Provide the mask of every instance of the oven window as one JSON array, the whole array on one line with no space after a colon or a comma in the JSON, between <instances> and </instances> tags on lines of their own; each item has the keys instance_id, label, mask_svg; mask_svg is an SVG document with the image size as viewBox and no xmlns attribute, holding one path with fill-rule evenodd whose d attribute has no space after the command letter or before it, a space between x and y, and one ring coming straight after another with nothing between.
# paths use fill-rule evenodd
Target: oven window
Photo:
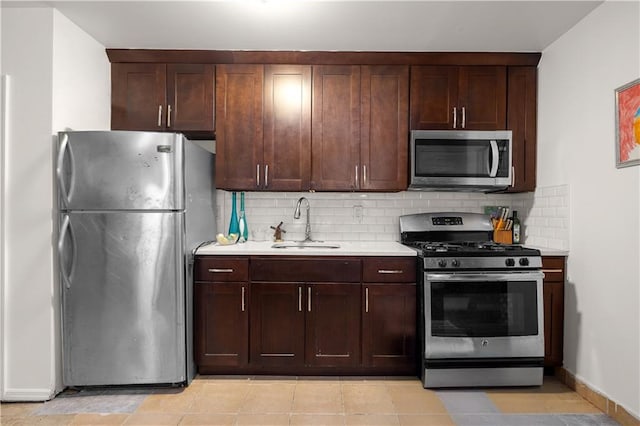
<instances>
[{"instance_id":1,"label":"oven window","mask_svg":"<svg viewBox=\"0 0 640 426\"><path fill-rule=\"evenodd\" d=\"M432 336L451 337L489 337L538 335L537 293L535 281L517 282L493 282L471 283L431 282L431 332Z\"/></svg>"},{"instance_id":2,"label":"oven window","mask_svg":"<svg viewBox=\"0 0 640 426\"><path fill-rule=\"evenodd\" d=\"M488 177L491 169L491 148L488 140L456 140L416 139L415 144L415 175L421 177ZM508 140L498 140L499 163L497 173L497 177L505 177L509 175L508 152Z\"/></svg>"}]
</instances>

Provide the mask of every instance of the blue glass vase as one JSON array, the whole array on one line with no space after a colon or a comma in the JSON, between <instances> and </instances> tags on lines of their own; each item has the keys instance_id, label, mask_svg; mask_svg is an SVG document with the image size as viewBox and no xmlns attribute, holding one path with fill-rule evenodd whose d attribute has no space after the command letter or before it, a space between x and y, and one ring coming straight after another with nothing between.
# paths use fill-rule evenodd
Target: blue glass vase
<instances>
[{"instance_id":1,"label":"blue glass vase","mask_svg":"<svg viewBox=\"0 0 640 426\"><path fill-rule=\"evenodd\" d=\"M231 215L228 234L234 234L238 235L239 233L239 226L237 214L236 209L236 192L232 192L232 206Z\"/></svg>"},{"instance_id":2,"label":"blue glass vase","mask_svg":"<svg viewBox=\"0 0 640 426\"><path fill-rule=\"evenodd\" d=\"M245 208L244 201L244 192L241 192L240 211L239 222L240 242L248 241L248 228L246 218Z\"/></svg>"}]
</instances>

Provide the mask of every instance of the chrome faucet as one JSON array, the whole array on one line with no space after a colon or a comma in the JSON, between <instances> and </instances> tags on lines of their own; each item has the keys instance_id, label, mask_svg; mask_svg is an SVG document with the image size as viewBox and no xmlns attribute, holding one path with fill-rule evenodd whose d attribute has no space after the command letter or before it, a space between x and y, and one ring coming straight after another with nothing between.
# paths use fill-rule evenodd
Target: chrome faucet
<instances>
[{"instance_id":1,"label":"chrome faucet","mask_svg":"<svg viewBox=\"0 0 640 426\"><path fill-rule=\"evenodd\" d=\"M305 238L302 242L309 242L313 241L311 238L310 210L310 202L304 197L300 197L297 202L294 214L294 219L299 219L301 215L301 207L302 201L306 201L306 221L305 234Z\"/></svg>"}]
</instances>

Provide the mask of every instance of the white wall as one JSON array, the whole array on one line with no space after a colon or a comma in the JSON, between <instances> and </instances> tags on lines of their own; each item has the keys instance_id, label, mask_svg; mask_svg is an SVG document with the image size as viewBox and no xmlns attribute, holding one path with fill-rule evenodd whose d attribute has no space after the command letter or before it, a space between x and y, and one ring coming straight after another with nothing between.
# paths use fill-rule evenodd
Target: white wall
<instances>
[{"instance_id":1,"label":"white wall","mask_svg":"<svg viewBox=\"0 0 640 426\"><path fill-rule=\"evenodd\" d=\"M3 281L3 356L1 391L1 400L41 400L51 398L60 387L59 344L58 324L59 301L53 264L54 254L53 154L54 150L53 135L65 127L108 127L109 115L108 65L104 49L52 8L29 7L25 8L4 8L2 12L2 74L9 75L11 84L5 167L5 257ZM88 70L93 71L92 76L80 75Z\"/></svg>"},{"instance_id":2,"label":"white wall","mask_svg":"<svg viewBox=\"0 0 640 426\"><path fill-rule=\"evenodd\" d=\"M635 415L640 415L640 166L617 170L615 163L614 89L640 76L640 2L613 2L603 4L543 52L539 73L538 186L566 185L570 186L570 255L568 259L568 284L566 290L564 359L566 368L594 388L600 391Z\"/></svg>"}]
</instances>

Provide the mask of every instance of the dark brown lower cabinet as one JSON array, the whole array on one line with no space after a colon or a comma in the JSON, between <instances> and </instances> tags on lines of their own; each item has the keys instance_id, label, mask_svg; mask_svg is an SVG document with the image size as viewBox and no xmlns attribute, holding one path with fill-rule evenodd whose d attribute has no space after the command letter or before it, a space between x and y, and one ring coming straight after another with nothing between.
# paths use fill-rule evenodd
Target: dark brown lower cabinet
<instances>
[{"instance_id":1,"label":"dark brown lower cabinet","mask_svg":"<svg viewBox=\"0 0 640 426\"><path fill-rule=\"evenodd\" d=\"M545 274L543 285L544 327L545 352L544 361L545 367L557 367L563 365L563 338L564 316L564 293L565 271L565 257L559 256L543 256L543 271Z\"/></svg>"},{"instance_id":2,"label":"dark brown lower cabinet","mask_svg":"<svg viewBox=\"0 0 640 426\"><path fill-rule=\"evenodd\" d=\"M361 345L360 336L360 283L315 283L307 285L306 340L305 351L307 365L330 367L358 366L360 362L360 349Z\"/></svg>"},{"instance_id":3,"label":"dark brown lower cabinet","mask_svg":"<svg viewBox=\"0 0 640 426\"><path fill-rule=\"evenodd\" d=\"M201 367L244 367L248 362L249 325L248 320L248 282L196 282L195 287L195 317L194 332L196 363Z\"/></svg>"},{"instance_id":4,"label":"dark brown lower cabinet","mask_svg":"<svg viewBox=\"0 0 640 426\"><path fill-rule=\"evenodd\" d=\"M305 257L248 256L244 257L200 256L196 259L195 306L196 315L194 333L196 360L200 374L415 374L417 370L415 352L416 342L416 311L415 258Z\"/></svg>"},{"instance_id":5,"label":"dark brown lower cabinet","mask_svg":"<svg viewBox=\"0 0 640 426\"><path fill-rule=\"evenodd\" d=\"M305 320L303 303L303 284L291 283L251 282L251 327L250 340L251 354L250 358L251 364L260 368L267 367L289 366L292 368L296 368L304 364L304 342Z\"/></svg>"},{"instance_id":6,"label":"dark brown lower cabinet","mask_svg":"<svg viewBox=\"0 0 640 426\"><path fill-rule=\"evenodd\" d=\"M416 284L364 283L365 310L363 314L363 361L365 365L372 367L381 367L400 373L414 373L416 369Z\"/></svg>"}]
</instances>

